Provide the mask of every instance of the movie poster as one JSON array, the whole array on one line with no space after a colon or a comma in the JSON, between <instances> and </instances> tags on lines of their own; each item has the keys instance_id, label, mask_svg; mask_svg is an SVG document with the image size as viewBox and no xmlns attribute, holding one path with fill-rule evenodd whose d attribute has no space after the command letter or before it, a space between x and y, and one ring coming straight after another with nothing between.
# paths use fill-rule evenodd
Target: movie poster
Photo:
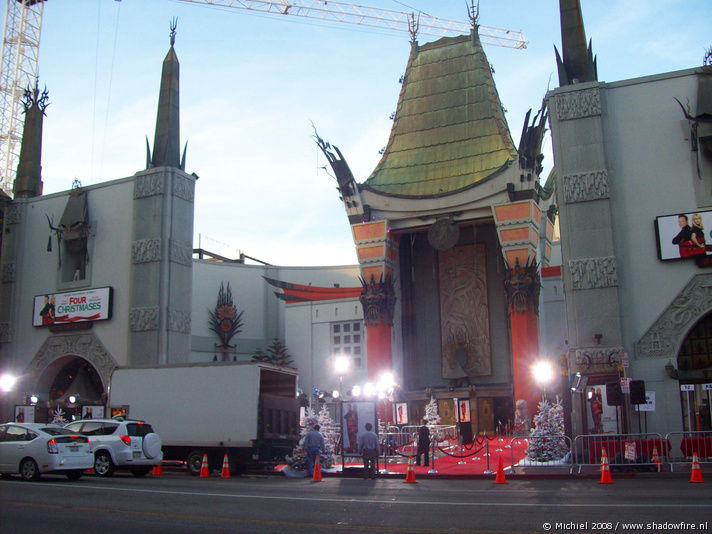
<instances>
[{"instance_id":1,"label":"movie poster","mask_svg":"<svg viewBox=\"0 0 712 534\"><path fill-rule=\"evenodd\" d=\"M469 398L465 399L458 399L458 418L459 422L470 422L470 399Z\"/></svg>"},{"instance_id":2,"label":"movie poster","mask_svg":"<svg viewBox=\"0 0 712 534\"><path fill-rule=\"evenodd\" d=\"M342 406L341 426L343 450L343 456L361 456L357 449L358 433L364 431L366 423L371 423L373 432L377 432L378 428L376 414L376 403L373 401L352 401L348 402L344 402Z\"/></svg>"},{"instance_id":3,"label":"movie poster","mask_svg":"<svg viewBox=\"0 0 712 534\"><path fill-rule=\"evenodd\" d=\"M105 410L103 405L83 405L82 408L82 419L103 419Z\"/></svg>"},{"instance_id":4,"label":"movie poster","mask_svg":"<svg viewBox=\"0 0 712 534\"><path fill-rule=\"evenodd\" d=\"M14 421L18 423L35 423L35 406L31 405L15 405L15 416Z\"/></svg>"},{"instance_id":5,"label":"movie poster","mask_svg":"<svg viewBox=\"0 0 712 534\"><path fill-rule=\"evenodd\" d=\"M394 420L397 425L408 425L408 412L407 403L403 402L399 402L393 404L394 414Z\"/></svg>"},{"instance_id":6,"label":"movie poster","mask_svg":"<svg viewBox=\"0 0 712 534\"><path fill-rule=\"evenodd\" d=\"M617 433L617 407L613 406L608 406L605 385L595 385L586 388L585 393L588 434L604 434Z\"/></svg>"}]
</instances>

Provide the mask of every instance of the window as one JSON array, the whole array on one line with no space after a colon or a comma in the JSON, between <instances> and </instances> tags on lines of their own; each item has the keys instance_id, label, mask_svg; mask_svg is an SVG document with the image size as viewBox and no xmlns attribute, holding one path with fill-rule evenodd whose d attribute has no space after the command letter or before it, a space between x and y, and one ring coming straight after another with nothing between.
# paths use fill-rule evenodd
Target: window
<instances>
[{"instance_id":1,"label":"window","mask_svg":"<svg viewBox=\"0 0 712 534\"><path fill-rule=\"evenodd\" d=\"M354 367L361 367L362 341L362 325L361 321L348 321L350 322L332 323L331 328L331 350L333 354L341 352L351 357L351 362Z\"/></svg>"}]
</instances>

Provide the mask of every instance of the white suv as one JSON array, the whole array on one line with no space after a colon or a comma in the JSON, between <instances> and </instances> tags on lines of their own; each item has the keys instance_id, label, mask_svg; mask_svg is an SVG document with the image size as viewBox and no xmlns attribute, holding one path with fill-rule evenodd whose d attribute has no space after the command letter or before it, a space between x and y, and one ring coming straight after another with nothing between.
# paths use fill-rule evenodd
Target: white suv
<instances>
[{"instance_id":1,"label":"white suv","mask_svg":"<svg viewBox=\"0 0 712 534\"><path fill-rule=\"evenodd\" d=\"M92 451L94 455L94 470L98 476L111 476L116 469L128 469L136 476L144 476L150 472L153 467L161 463L163 457L161 439L153 430L150 424L137 420L107 419L88 419L70 422L64 426L70 430L90 437Z\"/></svg>"}]
</instances>

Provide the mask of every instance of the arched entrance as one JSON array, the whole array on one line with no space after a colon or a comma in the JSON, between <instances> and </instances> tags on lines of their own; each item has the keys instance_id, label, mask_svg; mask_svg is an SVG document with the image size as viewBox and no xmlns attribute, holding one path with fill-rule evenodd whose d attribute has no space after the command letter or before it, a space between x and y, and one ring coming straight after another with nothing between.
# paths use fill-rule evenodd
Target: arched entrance
<instances>
[{"instance_id":1,"label":"arched entrance","mask_svg":"<svg viewBox=\"0 0 712 534\"><path fill-rule=\"evenodd\" d=\"M690 431L712 430L712 422L710 408L712 397L712 311L697 322L682 342L677 358L678 378L680 382L680 389L683 423L683 429Z\"/></svg>"},{"instance_id":2,"label":"arched entrance","mask_svg":"<svg viewBox=\"0 0 712 534\"><path fill-rule=\"evenodd\" d=\"M105 388L97 371L92 364L82 357L74 355L67 355L52 362L42 373L37 382L37 393L39 397L37 421L68 420L81 417L88 407L104 406L106 401Z\"/></svg>"},{"instance_id":3,"label":"arched entrance","mask_svg":"<svg viewBox=\"0 0 712 534\"><path fill-rule=\"evenodd\" d=\"M91 407L93 417L102 417L106 403L107 390L112 372L117 366L116 360L110 355L101 342L93 333L49 336L27 368L29 393L33 393L40 397L35 415L38 422L49 422L56 415L68 420L73 415L82 415ZM61 413L56 410L61 409Z\"/></svg>"}]
</instances>

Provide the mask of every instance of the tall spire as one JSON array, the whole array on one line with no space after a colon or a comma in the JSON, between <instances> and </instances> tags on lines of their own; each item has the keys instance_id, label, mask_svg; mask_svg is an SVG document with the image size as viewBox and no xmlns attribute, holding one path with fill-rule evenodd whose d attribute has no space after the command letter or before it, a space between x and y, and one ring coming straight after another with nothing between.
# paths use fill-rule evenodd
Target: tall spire
<instances>
[{"instance_id":1,"label":"tall spire","mask_svg":"<svg viewBox=\"0 0 712 534\"><path fill-rule=\"evenodd\" d=\"M37 79L33 91L29 87L24 91L23 103L25 110L25 118L21 149L13 192L15 198L29 198L41 195L43 186L41 179L41 160L43 117L46 108L49 104L49 97L46 88L40 95Z\"/></svg>"},{"instance_id":2,"label":"tall spire","mask_svg":"<svg viewBox=\"0 0 712 534\"><path fill-rule=\"evenodd\" d=\"M150 165L154 167L163 166L182 168L180 154L179 100L179 63L174 48L177 20L173 19L170 28L170 48L164 60L163 64L153 150Z\"/></svg>"},{"instance_id":3,"label":"tall spire","mask_svg":"<svg viewBox=\"0 0 712 534\"><path fill-rule=\"evenodd\" d=\"M590 41L587 49L585 31L580 0L559 0L562 42L562 56L555 47L560 86L597 80L597 72L596 59L593 55Z\"/></svg>"}]
</instances>

